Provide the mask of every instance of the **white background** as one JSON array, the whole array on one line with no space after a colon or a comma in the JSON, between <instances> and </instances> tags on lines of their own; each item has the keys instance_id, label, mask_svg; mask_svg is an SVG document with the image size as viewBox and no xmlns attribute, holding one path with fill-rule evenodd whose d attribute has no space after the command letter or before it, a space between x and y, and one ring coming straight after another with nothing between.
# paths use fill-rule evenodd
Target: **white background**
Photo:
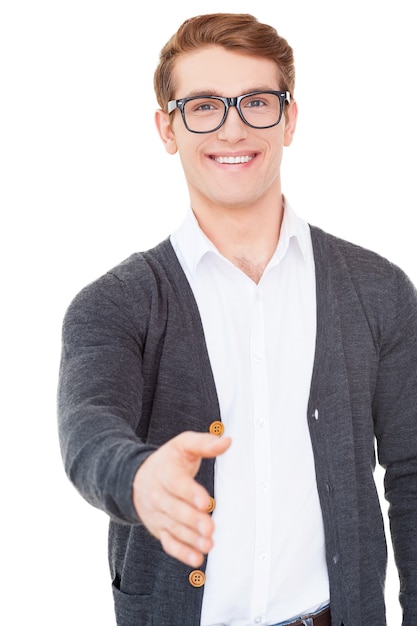
<instances>
[{"instance_id":1,"label":"white background","mask_svg":"<svg viewBox=\"0 0 417 626\"><path fill-rule=\"evenodd\" d=\"M57 442L55 404L62 318L68 303L79 289L136 250L147 248L169 235L183 217L188 203L178 158L167 156L153 126L154 98L152 80L160 48L185 18L195 14L220 11L248 12L273 25L294 47L297 71L296 95L301 113L295 142L284 154L283 189L298 213L310 222L380 253L398 264L417 282L415 247L417 104L415 63L417 55L413 1L353 0L344 3L333 0L239 0L146 2L127 0L32 0L3 0L0 10L0 117L2 302L1 309L2 410L1 419L1 582L0 622L8 626L35 624L114 626L106 543L107 518L84 502L64 475ZM387 592L389 626L400 625L397 579L391 556Z\"/></svg>"}]
</instances>

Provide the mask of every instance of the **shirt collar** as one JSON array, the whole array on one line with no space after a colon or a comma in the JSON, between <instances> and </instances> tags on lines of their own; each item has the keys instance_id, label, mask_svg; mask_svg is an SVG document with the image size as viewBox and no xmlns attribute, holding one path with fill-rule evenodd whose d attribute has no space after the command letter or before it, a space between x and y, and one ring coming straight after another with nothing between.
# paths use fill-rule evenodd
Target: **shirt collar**
<instances>
[{"instance_id":1,"label":"shirt collar","mask_svg":"<svg viewBox=\"0 0 417 626\"><path fill-rule=\"evenodd\" d=\"M277 264L285 255L292 241L297 244L304 260L308 259L308 254L310 237L310 233L308 224L298 216L284 197L283 202L284 212L278 244L275 252L269 264Z\"/></svg>"},{"instance_id":2,"label":"shirt collar","mask_svg":"<svg viewBox=\"0 0 417 626\"><path fill-rule=\"evenodd\" d=\"M183 260L186 264L188 269L193 276L196 274L197 268L202 258L208 254L213 253L221 257L222 256L214 245L201 229L190 206L180 227L175 231L171 237L172 244L177 253L180 252ZM283 203L284 207L284 214L281 228L279 241L275 252L268 265L269 267L278 264L285 255L290 245L292 240L297 243L305 261L307 259L309 230L307 223L296 215L296 214L284 197Z\"/></svg>"}]
</instances>

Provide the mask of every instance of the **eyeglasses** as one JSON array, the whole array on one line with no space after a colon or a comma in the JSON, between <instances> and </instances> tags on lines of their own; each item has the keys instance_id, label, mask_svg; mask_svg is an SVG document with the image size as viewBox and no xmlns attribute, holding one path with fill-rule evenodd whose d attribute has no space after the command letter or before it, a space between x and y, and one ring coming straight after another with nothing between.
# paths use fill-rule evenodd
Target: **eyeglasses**
<instances>
[{"instance_id":1,"label":"eyeglasses","mask_svg":"<svg viewBox=\"0 0 417 626\"><path fill-rule=\"evenodd\" d=\"M216 131L223 125L227 117L230 107L235 106L242 121L250 127L258 129L265 129L278 125L281 119L285 102L290 104L290 95L288 91L274 91L257 91L230 98L210 95L205 96L195 96L168 101L168 113L171 114L176 108L180 110L184 124L188 131L202 134Z\"/></svg>"}]
</instances>

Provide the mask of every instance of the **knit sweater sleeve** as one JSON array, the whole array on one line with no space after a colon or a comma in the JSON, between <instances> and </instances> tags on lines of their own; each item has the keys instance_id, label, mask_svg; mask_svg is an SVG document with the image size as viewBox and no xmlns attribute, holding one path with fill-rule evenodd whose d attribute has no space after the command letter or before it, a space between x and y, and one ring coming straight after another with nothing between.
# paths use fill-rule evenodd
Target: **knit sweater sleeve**
<instances>
[{"instance_id":1,"label":"knit sweater sleeve","mask_svg":"<svg viewBox=\"0 0 417 626\"><path fill-rule=\"evenodd\" d=\"M62 349L58 393L58 423L60 443L66 472L83 497L94 506L103 510L116 522L135 524L140 523L132 503L132 481L139 466L155 448L137 436L142 410L143 385L142 360L144 336L140 323L134 322L128 292L122 280L113 273L109 273L82 290L71 303L64 318L62 338ZM143 305L143 318L146 319L146 304Z\"/></svg>"},{"instance_id":2,"label":"knit sweater sleeve","mask_svg":"<svg viewBox=\"0 0 417 626\"><path fill-rule=\"evenodd\" d=\"M378 375L374 406L375 431L377 439L379 460L385 469L385 492L389 505L389 516L394 553L400 579L400 599L404 614L403 626L411 626L417 623L417 421L417 294L415 288L401 270L394 267L396 288L392 292L392 303L386 309L390 310L389 321L381 346Z\"/></svg>"}]
</instances>

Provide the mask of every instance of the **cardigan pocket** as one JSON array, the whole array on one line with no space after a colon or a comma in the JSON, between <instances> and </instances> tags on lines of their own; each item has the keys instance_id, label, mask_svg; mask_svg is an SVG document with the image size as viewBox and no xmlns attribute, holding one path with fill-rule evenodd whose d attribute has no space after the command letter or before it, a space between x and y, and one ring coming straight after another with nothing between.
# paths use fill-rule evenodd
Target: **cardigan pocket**
<instances>
[{"instance_id":1,"label":"cardigan pocket","mask_svg":"<svg viewBox=\"0 0 417 626\"><path fill-rule=\"evenodd\" d=\"M152 608L153 600L153 595L127 594L123 592L113 583L112 587L117 626L153 626Z\"/></svg>"}]
</instances>

